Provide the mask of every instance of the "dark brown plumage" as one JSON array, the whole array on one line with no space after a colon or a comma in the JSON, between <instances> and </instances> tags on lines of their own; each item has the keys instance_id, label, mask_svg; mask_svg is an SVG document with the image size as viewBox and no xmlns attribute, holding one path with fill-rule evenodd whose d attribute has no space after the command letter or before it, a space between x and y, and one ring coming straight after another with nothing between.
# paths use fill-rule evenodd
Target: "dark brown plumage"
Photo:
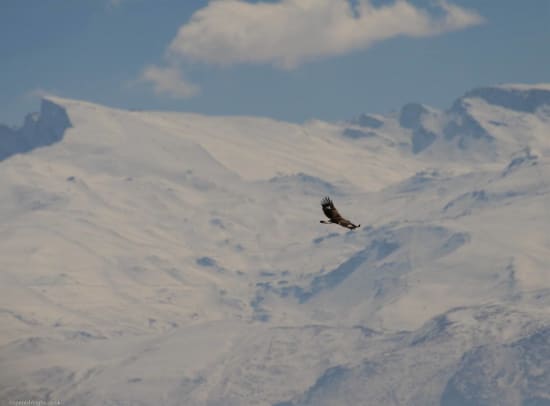
<instances>
[{"instance_id":1,"label":"dark brown plumage","mask_svg":"<svg viewBox=\"0 0 550 406\"><path fill-rule=\"evenodd\" d=\"M360 225L356 225L341 216L335 207L333 201L328 197L324 197L321 202L322 209L325 215L329 218L329 222L321 220L320 223L327 224L337 224L348 229L352 230L361 226Z\"/></svg>"}]
</instances>

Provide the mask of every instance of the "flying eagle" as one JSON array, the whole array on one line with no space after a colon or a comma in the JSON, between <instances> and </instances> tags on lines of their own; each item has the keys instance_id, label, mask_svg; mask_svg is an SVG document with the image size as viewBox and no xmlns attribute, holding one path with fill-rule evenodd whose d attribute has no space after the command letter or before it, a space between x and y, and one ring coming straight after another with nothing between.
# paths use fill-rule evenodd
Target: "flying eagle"
<instances>
[{"instance_id":1,"label":"flying eagle","mask_svg":"<svg viewBox=\"0 0 550 406\"><path fill-rule=\"evenodd\" d=\"M329 221L325 221L321 220L320 223L327 224L337 224L348 229L352 230L361 226L360 225L356 225L341 216L335 207L332 201L329 197L324 197L321 202L322 209L324 213L329 219Z\"/></svg>"}]
</instances>

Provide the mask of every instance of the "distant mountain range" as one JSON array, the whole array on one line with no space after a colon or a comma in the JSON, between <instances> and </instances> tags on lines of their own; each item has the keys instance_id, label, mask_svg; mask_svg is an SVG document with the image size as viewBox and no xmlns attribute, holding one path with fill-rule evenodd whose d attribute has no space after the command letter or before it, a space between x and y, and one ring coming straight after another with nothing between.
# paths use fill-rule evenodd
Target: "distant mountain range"
<instances>
[{"instance_id":1,"label":"distant mountain range","mask_svg":"<svg viewBox=\"0 0 550 406\"><path fill-rule=\"evenodd\" d=\"M474 89L461 97L445 112L414 102L389 115L364 114L345 122L310 121L301 125L254 117L218 117L184 113L123 111L81 101L49 97L42 102L41 111L27 116L21 128L0 127L0 401L36 400L78 405L301 406L349 405L550 406L550 84L514 84ZM319 202L326 194L332 198L341 214L363 227L353 231L318 223L323 217Z\"/></svg>"}]
</instances>

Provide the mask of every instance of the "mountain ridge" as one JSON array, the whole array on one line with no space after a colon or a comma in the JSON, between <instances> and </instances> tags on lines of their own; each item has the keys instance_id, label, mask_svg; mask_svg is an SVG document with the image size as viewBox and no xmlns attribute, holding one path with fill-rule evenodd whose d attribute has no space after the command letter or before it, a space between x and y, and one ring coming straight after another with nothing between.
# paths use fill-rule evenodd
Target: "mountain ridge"
<instances>
[{"instance_id":1,"label":"mountain ridge","mask_svg":"<svg viewBox=\"0 0 550 406\"><path fill-rule=\"evenodd\" d=\"M444 112L416 103L393 115L375 115L340 123L313 121L301 125L250 117L212 117L183 113L127 111L53 97L43 103L42 114L28 116L26 130L0 128L10 134L0 142L0 150L12 151L0 161L0 323L0 400L49 399L84 405L148 404L300 406L337 404L434 405L490 405L543 404L550 398L547 354L550 335L549 223L550 113L543 103L533 111L531 101L517 111L491 104L475 90ZM318 223L323 217L318 200L329 193L342 215L363 226L354 232ZM12 149L14 140L25 133L33 148ZM519 89L531 87L512 85L513 99Z\"/></svg>"}]
</instances>

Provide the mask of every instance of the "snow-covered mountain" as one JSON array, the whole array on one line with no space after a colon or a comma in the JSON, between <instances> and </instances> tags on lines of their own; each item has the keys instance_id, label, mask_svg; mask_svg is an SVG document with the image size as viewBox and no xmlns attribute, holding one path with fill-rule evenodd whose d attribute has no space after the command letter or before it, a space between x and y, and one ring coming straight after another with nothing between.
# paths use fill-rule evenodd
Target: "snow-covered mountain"
<instances>
[{"instance_id":1,"label":"snow-covered mountain","mask_svg":"<svg viewBox=\"0 0 550 406\"><path fill-rule=\"evenodd\" d=\"M20 129L0 127L0 401L36 400L82 405L249 405L306 406L341 405L550 405L550 84L489 86L469 91L445 112L413 102L392 115L363 115L341 124L314 121L299 125L252 117L208 117L194 114L124 111L85 102L51 97L42 102L41 112L29 115ZM341 213L363 227L353 231L321 223L319 200L331 195Z\"/></svg>"}]
</instances>

